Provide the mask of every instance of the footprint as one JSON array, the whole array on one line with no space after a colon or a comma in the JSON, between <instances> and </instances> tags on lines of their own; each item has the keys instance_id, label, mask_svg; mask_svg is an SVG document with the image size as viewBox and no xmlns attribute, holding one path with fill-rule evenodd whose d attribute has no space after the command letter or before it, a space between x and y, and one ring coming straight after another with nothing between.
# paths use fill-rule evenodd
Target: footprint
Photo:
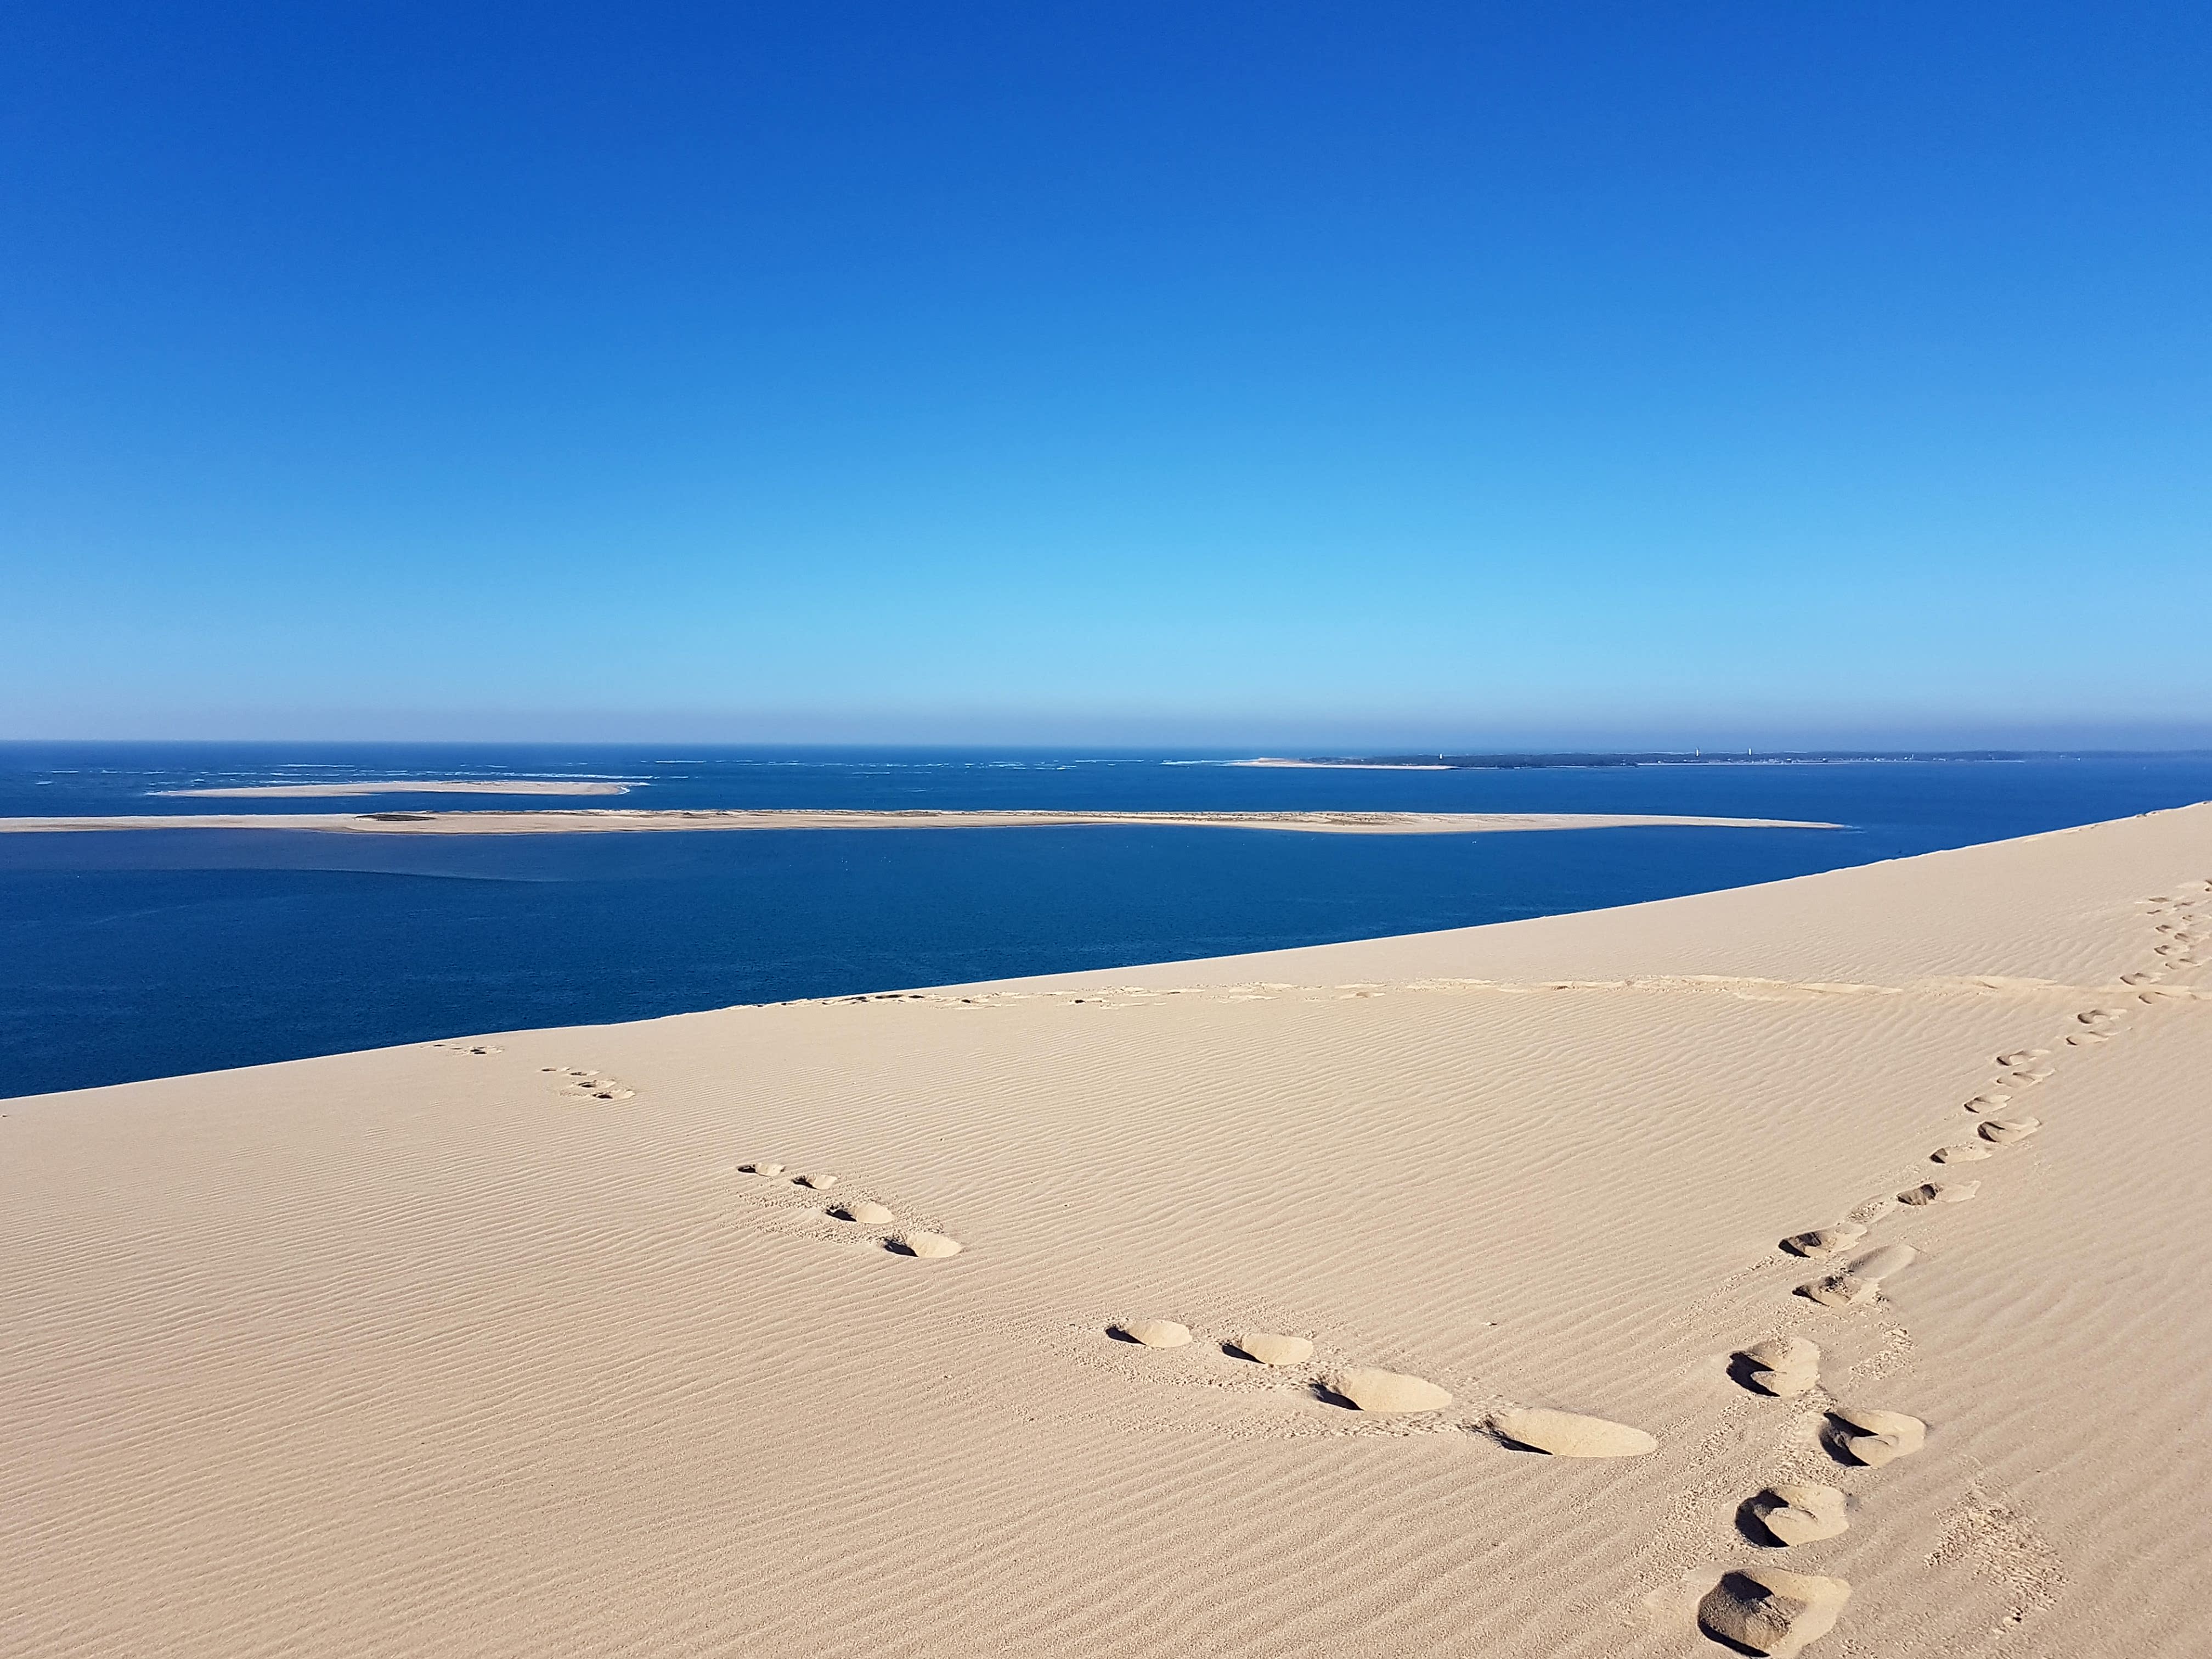
<instances>
[{"instance_id":1,"label":"footprint","mask_svg":"<svg viewBox=\"0 0 2212 1659\"><path fill-rule=\"evenodd\" d=\"M853 1223L869 1224L884 1224L896 1220L894 1212L885 1206L870 1200L860 1200L848 1201L825 1212L831 1218Z\"/></svg>"},{"instance_id":2,"label":"footprint","mask_svg":"<svg viewBox=\"0 0 2212 1659\"><path fill-rule=\"evenodd\" d=\"M1656 1449L1657 1441L1645 1431L1602 1419L1549 1409L1514 1409L1494 1414L1489 1420L1493 1431L1512 1443L1557 1456L1577 1458L1608 1458L1642 1455Z\"/></svg>"},{"instance_id":3,"label":"footprint","mask_svg":"<svg viewBox=\"0 0 2212 1659\"><path fill-rule=\"evenodd\" d=\"M1745 1512L1778 1545L1785 1547L1832 1538L1849 1529L1845 1495L1836 1487L1817 1483L1781 1483L1768 1486L1744 1504Z\"/></svg>"},{"instance_id":4,"label":"footprint","mask_svg":"<svg viewBox=\"0 0 2212 1659\"><path fill-rule=\"evenodd\" d=\"M1744 1349L1737 1355L1739 1380L1776 1398L1794 1398L1817 1386L1820 1350L1808 1339L1793 1337L1763 1340Z\"/></svg>"},{"instance_id":5,"label":"footprint","mask_svg":"<svg viewBox=\"0 0 2212 1659\"><path fill-rule=\"evenodd\" d=\"M1867 1306L1878 1299L1881 1280L1901 1271L1917 1259L1918 1253L1908 1244L1891 1243L1876 1247L1833 1274L1799 1287L1796 1293L1826 1307Z\"/></svg>"},{"instance_id":6,"label":"footprint","mask_svg":"<svg viewBox=\"0 0 2212 1659\"><path fill-rule=\"evenodd\" d=\"M2009 1074L2005 1080L2021 1085L2032 1085L2048 1080L2055 1073L2050 1066L2039 1066L2034 1067L2016 1071Z\"/></svg>"},{"instance_id":7,"label":"footprint","mask_svg":"<svg viewBox=\"0 0 2212 1659\"><path fill-rule=\"evenodd\" d=\"M1814 1259L1824 1259L1853 1245L1864 1237L1869 1230L1865 1224L1854 1221L1844 1221L1790 1237L1781 1241L1782 1248L1801 1256Z\"/></svg>"},{"instance_id":8,"label":"footprint","mask_svg":"<svg viewBox=\"0 0 2212 1659\"><path fill-rule=\"evenodd\" d=\"M1962 1103L1965 1110L1978 1114L1995 1110L2009 1103L2012 1097L2009 1092L1994 1090L1986 1091Z\"/></svg>"},{"instance_id":9,"label":"footprint","mask_svg":"<svg viewBox=\"0 0 2212 1659\"><path fill-rule=\"evenodd\" d=\"M1891 1243L1874 1248L1850 1263L1848 1271L1861 1278L1880 1281L1908 1267L1919 1259L1919 1252L1912 1246L1899 1243Z\"/></svg>"},{"instance_id":10,"label":"footprint","mask_svg":"<svg viewBox=\"0 0 2212 1659\"><path fill-rule=\"evenodd\" d=\"M1921 1206L1942 1203L1957 1203L1969 1200L1977 1196L1980 1184L1978 1181L1957 1182L1929 1182L1898 1194L1899 1201L1903 1204Z\"/></svg>"},{"instance_id":11,"label":"footprint","mask_svg":"<svg viewBox=\"0 0 2212 1659\"><path fill-rule=\"evenodd\" d=\"M1265 1365L1281 1366L1300 1364L1311 1358L1315 1348L1312 1340L1302 1337L1266 1333L1254 1333L1238 1336L1232 1343L1224 1345L1224 1351Z\"/></svg>"},{"instance_id":12,"label":"footprint","mask_svg":"<svg viewBox=\"0 0 2212 1659\"><path fill-rule=\"evenodd\" d=\"M2042 1048L2023 1048L1996 1056L1996 1065L2008 1069L2021 1066L2048 1057L2049 1050Z\"/></svg>"},{"instance_id":13,"label":"footprint","mask_svg":"<svg viewBox=\"0 0 2212 1659\"><path fill-rule=\"evenodd\" d=\"M949 1258L960 1253L964 1247L957 1241L936 1232L917 1231L901 1235L885 1241L885 1248L894 1253L917 1258L932 1260Z\"/></svg>"},{"instance_id":14,"label":"footprint","mask_svg":"<svg viewBox=\"0 0 2212 1659\"><path fill-rule=\"evenodd\" d=\"M1972 1143L1963 1143L1940 1147L1931 1156L1931 1161L1945 1164L1986 1159L1992 1155L1987 1147Z\"/></svg>"},{"instance_id":15,"label":"footprint","mask_svg":"<svg viewBox=\"0 0 2212 1659\"><path fill-rule=\"evenodd\" d=\"M1984 1139L1998 1145L2009 1145L2026 1139L2039 1132L2041 1127L2039 1119L2030 1116L2017 1118L1992 1118L1984 1121L1978 1127L1978 1133Z\"/></svg>"},{"instance_id":16,"label":"footprint","mask_svg":"<svg viewBox=\"0 0 2212 1659\"><path fill-rule=\"evenodd\" d=\"M1698 1604L1698 1624L1706 1632L1745 1651L1788 1659L1833 1629L1851 1589L1847 1581L1838 1578L1796 1573L1776 1567L1753 1565L1727 1573Z\"/></svg>"},{"instance_id":17,"label":"footprint","mask_svg":"<svg viewBox=\"0 0 2212 1659\"><path fill-rule=\"evenodd\" d=\"M816 1190L825 1190L836 1184L838 1177L831 1174L801 1173L791 1176L793 1184Z\"/></svg>"},{"instance_id":18,"label":"footprint","mask_svg":"<svg viewBox=\"0 0 2212 1659\"><path fill-rule=\"evenodd\" d=\"M1441 1410L1449 1406L1453 1396L1440 1386L1419 1377L1376 1368L1354 1368L1334 1373L1328 1382L1328 1392L1363 1412L1405 1413Z\"/></svg>"},{"instance_id":19,"label":"footprint","mask_svg":"<svg viewBox=\"0 0 2212 1659\"><path fill-rule=\"evenodd\" d=\"M780 1176L784 1171L784 1164L775 1162L753 1162L740 1164L737 1166L740 1171L766 1177Z\"/></svg>"},{"instance_id":20,"label":"footprint","mask_svg":"<svg viewBox=\"0 0 2212 1659\"><path fill-rule=\"evenodd\" d=\"M1926 1426L1923 1421L1903 1413L1862 1407L1836 1407L1830 1412L1826 1436L1831 1450L1844 1461L1875 1468L1919 1451L1925 1443Z\"/></svg>"},{"instance_id":21,"label":"footprint","mask_svg":"<svg viewBox=\"0 0 2212 1659\"><path fill-rule=\"evenodd\" d=\"M1187 1326L1173 1321L1152 1319L1119 1322L1109 1328L1109 1334L1127 1342L1154 1348L1182 1347L1192 1342L1192 1334Z\"/></svg>"}]
</instances>

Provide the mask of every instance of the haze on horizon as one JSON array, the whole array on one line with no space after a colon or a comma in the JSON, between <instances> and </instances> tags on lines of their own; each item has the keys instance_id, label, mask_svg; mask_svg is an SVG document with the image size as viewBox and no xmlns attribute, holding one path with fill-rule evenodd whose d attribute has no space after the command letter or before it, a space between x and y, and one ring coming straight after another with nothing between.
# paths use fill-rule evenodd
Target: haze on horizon
<instances>
[{"instance_id":1,"label":"haze on horizon","mask_svg":"<svg viewBox=\"0 0 2212 1659\"><path fill-rule=\"evenodd\" d=\"M2165 6L1574 6L1537 13L1435 5L803 6L75 6L32 0L0 21L0 232L11 252L1 343L1 737L1252 744L1255 748L2212 745L2212 465L2211 14Z\"/></svg>"}]
</instances>

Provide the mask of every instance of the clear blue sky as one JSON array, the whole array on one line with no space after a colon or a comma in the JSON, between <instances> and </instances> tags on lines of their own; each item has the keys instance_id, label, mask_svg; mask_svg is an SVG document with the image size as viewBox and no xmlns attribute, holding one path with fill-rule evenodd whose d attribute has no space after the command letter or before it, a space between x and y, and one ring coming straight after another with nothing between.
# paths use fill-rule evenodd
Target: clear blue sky
<instances>
[{"instance_id":1,"label":"clear blue sky","mask_svg":"<svg viewBox=\"0 0 2212 1659\"><path fill-rule=\"evenodd\" d=\"M2212 742L2212 12L2197 3L175 3L18 0L0 21L1 736L592 737L1228 743Z\"/></svg>"}]
</instances>

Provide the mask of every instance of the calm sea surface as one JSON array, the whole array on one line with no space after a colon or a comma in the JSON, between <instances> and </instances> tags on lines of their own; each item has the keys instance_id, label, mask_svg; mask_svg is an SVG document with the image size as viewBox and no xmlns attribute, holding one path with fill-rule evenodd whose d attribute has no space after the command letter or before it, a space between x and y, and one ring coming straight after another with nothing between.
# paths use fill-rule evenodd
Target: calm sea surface
<instances>
[{"instance_id":1,"label":"calm sea surface","mask_svg":"<svg viewBox=\"0 0 2212 1659\"><path fill-rule=\"evenodd\" d=\"M0 744L0 816L544 807L562 800L405 795L336 800L198 801L153 795L157 789L282 781L512 776L629 780L635 789L582 805L1156 809L1369 809L1671 813L1834 820L1841 831L1652 829L1464 836L1370 837L1176 829L715 832L444 839L195 830L0 837L0 1095L27 1094L503 1029L623 1020L732 1004L1160 961L1490 922L1709 890L2072 825L2212 798L2212 757L1449 772L1328 771L1231 768L1193 757L529 747Z\"/></svg>"}]
</instances>

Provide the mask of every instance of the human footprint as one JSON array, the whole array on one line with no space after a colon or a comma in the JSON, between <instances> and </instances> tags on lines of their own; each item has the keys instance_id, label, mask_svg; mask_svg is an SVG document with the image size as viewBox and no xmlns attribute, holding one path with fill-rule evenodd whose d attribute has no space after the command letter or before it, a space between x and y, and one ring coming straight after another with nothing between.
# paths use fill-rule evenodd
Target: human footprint
<instances>
[{"instance_id":1,"label":"human footprint","mask_svg":"<svg viewBox=\"0 0 2212 1659\"><path fill-rule=\"evenodd\" d=\"M1941 1203L1956 1203L1970 1200L1978 1194L1979 1182L1929 1182L1899 1194L1899 1202L1906 1205L1922 1206Z\"/></svg>"},{"instance_id":2,"label":"human footprint","mask_svg":"<svg viewBox=\"0 0 2212 1659\"><path fill-rule=\"evenodd\" d=\"M1188 1345L1192 1340L1192 1334L1188 1327L1177 1322L1152 1319L1119 1322L1110 1329L1125 1340L1142 1346L1157 1348L1177 1347Z\"/></svg>"},{"instance_id":3,"label":"human footprint","mask_svg":"<svg viewBox=\"0 0 2212 1659\"><path fill-rule=\"evenodd\" d=\"M1364 1413L1414 1413L1440 1410L1450 1405L1452 1397L1444 1389L1423 1378L1376 1368L1353 1368L1334 1374L1328 1380L1328 1390Z\"/></svg>"},{"instance_id":4,"label":"human footprint","mask_svg":"<svg viewBox=\"0 0 2212 1659\"><path fill-rule=\"evenodd\" d=\"M1860 1407L1838 1407L1831 1411L1826 1438L1831 1449L1840 1459L1875 1468L1919 1451L1925 1443L1926 1425L1922 1420L1900 1413Z\"/></svg>"},{"instance_id":5,"label":"human footprint","mask_svg":"<svg viewBox=\"0 0 2212 1659\"><path fill-rule=\"evenodd\" d=\"M1602 1419L1553 1410L1532 1408L1504 1411L1491 1418L1491 1427L1510 1442L1556 1456L1573 1458L1610 1458L1647 1455L1656 1448L1656 1439L1644 1431Z\"/></svg>"},{"instance_id":6,"label":"human footprint","mask_svg":"<svg viewBox=\"0 0 2212 1659\"><path fill-rule=\"evenodd\" d=\"M1843 1579L1795 1573L1777 1567L1753 1565L1728 1573L1699 1603L1698 1621L1708 1633L1753 1653L1788 1659L1834 1628L1851 1589Z\"/></svg>"},{"instance_id":7,"label":"human footprint","mask_svg":"<svg viewBox=\"0 0 2212 1659\"><path fill-rule=\"evenodd\" d=\"M1765 1488L1745 1506L1759 1524L1783 1547L1790 1547L1838 1536L1849 1528L1845 1495L1835 1487L1818 1483L1779 1483Z\"/></svg>"},{"instance_id":8,"label":"human footprint","mask_svg":"<svg viewBox=\"0 0 2212 1659\"><path fill-rule=\"evenodd\" d=\"M1856 1243L1865 1237L1869 1228L1863 1224L1853 1221L1844 1221L1787 1237L1781 1242L1784 1248L1801 1256L1817 1259L1827 1257Z\"/></svg>"},{"instance_id":9,"label":"human footprint","mask_svg":"<svg viewBox=\"0 0 2212 1659\"><path fill-rule=\"evenodd\" d=\"M1867 1306L1878 1299L1881 1280L1911 1265L1918 1256L1912 1246L1894 1243L1876 1247L1858 1257L1838 1272L1798 1288L1797 1293L1826 1307Z\"/></svg>"},{"instance_id":10,"label":"human footprint","mask_svg":"<svg viewBox=\"0 0 2212 1659\"><path fill-rule=\"evenodd\" d=\"M1795 1337L1762 1340L1742 1350L1739 1357L1742 1362L1745 1382L1777 1398L1795 1398L1817 1385L1820 1350L1808 1339Z\"/></svg>"},{"instance_id":11,"label":"human footprint","mask_svg":"<svg viewBox=\"0 0 2212 1659\"><path fill-rule=\"evenodd\" d=\"M1265 1365L1278 1366L1301 1364L1312 1358L1315 1345L1309 1338L1265 1333L1251 1333L1237 1336L1228 1347L1231 1352Z\"/></svg>"}]
</instances>

